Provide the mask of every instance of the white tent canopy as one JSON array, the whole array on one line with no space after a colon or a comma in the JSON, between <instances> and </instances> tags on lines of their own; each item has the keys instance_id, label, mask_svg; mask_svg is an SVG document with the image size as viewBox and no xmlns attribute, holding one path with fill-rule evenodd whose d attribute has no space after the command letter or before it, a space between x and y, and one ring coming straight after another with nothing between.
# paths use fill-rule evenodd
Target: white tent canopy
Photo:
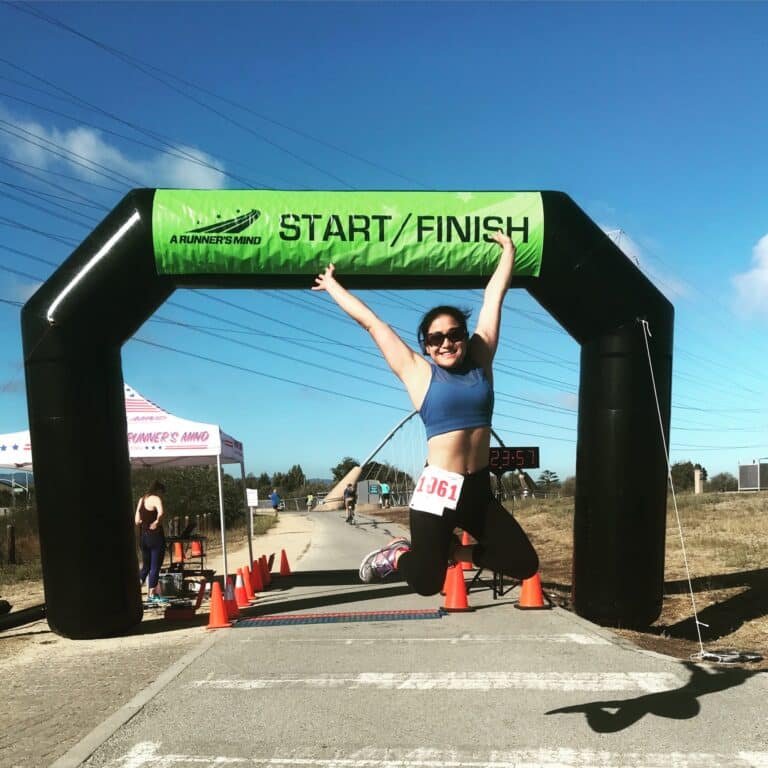
<instances>
[{"instance_id":1,"label":"white tent canopy","mask_svg":"<svg viewBox=\"0 0 768 768\"><path fill-rule=\"evenodd\" d=\"M241 443L225 433L216 425L186 420L169 413L145 398L128 385L125 385L125 404L128 435L129 454L132 466L162 465L167 466L192 466L210 464L243 463L243 449Z\"/></svg>"},{"instance_id":2,"label":"white tent canopy","mask_svg":"<svg viewBox=\"0 0 768 768\"><path fill-rule=\"evenodd\" d=\"M0 468L5 468L21 470L32 470L32 459L30 437L29 430L1 435L0 436Z\"/></svg>"},{"instance_id":3,"label":"white tent canopy","mask_svg":"<svg viewBox=\"0 0 768 768\"><path fill-rule=\"evenodd\" d=\"M126 384L124 388L129 454L131 465L141 467L155 466L166 467L216 465L218 470L219 506L225 578L227 574L227 565L221 473L221 464L240 464L243 484L245 475L242 443L222 431L218 425L186 420L167 412ZM0 468L31 471L33 467L30 432L25 431L0 435ZM249 534L249 551L252 562L251 538ZM245 509L247 515L247 503L244 496Z\"/></svg>"}]
</instances>

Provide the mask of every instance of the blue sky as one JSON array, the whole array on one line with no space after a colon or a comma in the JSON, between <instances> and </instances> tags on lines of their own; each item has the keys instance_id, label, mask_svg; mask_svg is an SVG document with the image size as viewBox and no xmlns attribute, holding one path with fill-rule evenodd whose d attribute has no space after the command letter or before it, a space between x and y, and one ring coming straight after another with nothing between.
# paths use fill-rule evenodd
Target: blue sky
<instances>
[{"instance_id":1,"label":"blue sky","mask_svg":"<svg viewBox=\"0 0 768 768\"><path fill-rule=\"evenodd\" d=\"M768 307L768 46L768 5L761 3L131 3L0 4L0 434L28 427L18 308L132 187L330 189L553 189L567 192L614 239L676 306L671 460L700 462L713 474L768 454L766 311ZM364 333L308 286L306 291L178 291L123 349L123 378L145 396L182 417L219 424L244 443L247 472L283 471L298 462L309 477L323 477L346 454L362 460L411 407ZM540 445L543 468L565 477L574 473L579 348L523 290L508 294L497 368L495 429L508 445ZM361 296L412 343L421 312L447 300L478 309L480 292L361 292ZM403 464L421 440L415 428L379 457Z\"/></svg>"}]
</instances>

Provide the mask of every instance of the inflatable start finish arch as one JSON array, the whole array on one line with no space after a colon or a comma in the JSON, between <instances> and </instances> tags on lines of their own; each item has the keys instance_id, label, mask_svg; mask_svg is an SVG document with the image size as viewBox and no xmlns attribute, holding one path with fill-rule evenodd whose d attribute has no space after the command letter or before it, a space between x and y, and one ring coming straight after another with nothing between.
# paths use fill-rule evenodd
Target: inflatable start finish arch
<instances>
[{"instance_id":1,"label":"inflatable start finish arch","mask_svg":"<svg viewBox=\"0 0 768 768\"><path fill-rule=\"evenodd\" d=\"M497 250L488 236L500 227L509 233L519 249L513 287L525 287L581 345L574 544L573 595L577 613L601 624L631 626L651 623L660 614L663 584L667 469L664 443L668 444L671 389L673 307L569 197L559 192L379 192L181 191L143 189L130 192L25 305L21 313L27 389L48 622L55 632L72 638L102 637L127 631L142 618L136 556L120 348L177 287L310 288L314 276L333 259L348 288L470 288L483 286L495 265ZM642 321L650 327L649 343L665 441L661 436Z\"/></svg>"}]
</instances>

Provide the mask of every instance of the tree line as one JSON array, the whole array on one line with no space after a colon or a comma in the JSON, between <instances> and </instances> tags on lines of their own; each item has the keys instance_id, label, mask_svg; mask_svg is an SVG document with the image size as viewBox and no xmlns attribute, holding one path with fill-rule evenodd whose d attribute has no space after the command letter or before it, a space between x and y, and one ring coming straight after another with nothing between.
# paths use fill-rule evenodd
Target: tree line
<instances>
[{"instance_id":1,"label":"tree line","mask_svg":"<svg viewBox=\"0 0 768 768\"><path fill-rule=\"evenodd\" d=\"M171 515L180 514L192 516L214 513L218 515L218 489L215 466L196 466L172 469L144 468L132 470L131 480L134 504L154 480L158 479L166 485L166 504ZM274 487L283 498L301 498L310 493L315 495L325 493L359 463L354 458L347 456L330 469L332 480L308 480L299 463L284 472L248 474L245 479L245 487L258 489L260 497L266 498ZM676 491L682 493L694 491L694 471L700 469L705 492L737 491L738 479L729 472L722 472L710 477L702 464L687 461L673 463L671 474ZM222 473L222 486L226 526L243 518L244 491L241 479ZM576 477L570 476L561 481L555 472L544 470L539 475L537 483L542 490L558 492L565 496L576 495ZM392 465L373 462L363 468L362 477L399 477L413 482L413 477ZM0 489L0 507L11 507L13 503L10 490ZM503 480L506 489L517 491L508 475ZM29 498L34 507L34 486Z\"/></svg>"},{"instance_id":2,"label":"tree line","mask_svg":"<svg viewBox=\"0 0 768 768\"><path fill-rule=\"evenodd\" d=\"M695 470L700 470L703 491L709 493L725 492L738 490L738 479L732 474L728 472L722 472L710 477L707 470L703 465L689 461L680 461L672 464L670 470L672 481L676 492L683 493L693 492L695 488ZM570 476L561 481L555 472L544 470L540 475L536 483L543 491L559 491L562 496L574 496L576 492L576 476Z\"/></svg>"}]
</instances>

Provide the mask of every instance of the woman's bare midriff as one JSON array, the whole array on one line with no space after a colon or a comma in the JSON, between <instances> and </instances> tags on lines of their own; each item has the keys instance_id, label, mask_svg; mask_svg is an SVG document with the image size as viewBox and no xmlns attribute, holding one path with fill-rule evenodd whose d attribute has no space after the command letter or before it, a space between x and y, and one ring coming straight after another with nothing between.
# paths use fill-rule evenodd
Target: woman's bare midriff
<instances>
[{"instance_id":1,"label":"woman's bare midriff","mask_svg":"<svg viewBox=\"0 0 768 768\"><path fill-rule=\"evenodd\" d=\"M471 429L459 430L434 436L428 442L428 456L427 460L429 464L449 471L464 474L475 472L489 465L490 429L486 427L478 427Z\"/></svg>"}]
</instances>

